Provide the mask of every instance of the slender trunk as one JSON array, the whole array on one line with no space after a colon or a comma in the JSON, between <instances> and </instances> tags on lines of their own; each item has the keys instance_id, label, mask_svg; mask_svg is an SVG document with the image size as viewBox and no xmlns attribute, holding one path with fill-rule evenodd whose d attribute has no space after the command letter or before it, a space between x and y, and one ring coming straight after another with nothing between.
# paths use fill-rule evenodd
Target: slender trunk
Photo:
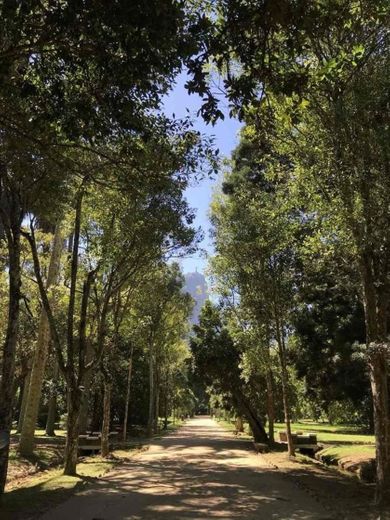
<instances>
[{"instance_id":1,"label":"slender trunk","mask_svg":"<svg viewBox=\"0 0 390 520\"><path fill-rule=\"evenodd\" d=\"M81 393L79 389L75 389L68 385L67 406L67 433L64 460L64 475L76 476L76 471L78 452L79 417L81 402Z\"/></svg>"},{"instance_id":2,"label":"slender trunk","mask_svg":"<svg viewBox=\"0 0 390 520\"><path fill-rule=\"evenodd\" d=\"M130 355L128 367L127 386L126 393L125 410L123 426L123 441L126 441L129 411L130 398L131 388L132 370L133 358L133 353L134 347L132 344Z\"/></svg>"},{"instance_id":3,"label":"slender trunk","mask_svg":"<svg viewBox=\"0 0 390 520\"><path fill-rule=\"evenodd\" d=\"M25 456L31 456L35 447L34 436L38 414L44 376L50 339L50 330L47 315L44 309L42 309L39 324L37 341L33 359L25 417L24 417L19 446L20 453ZM63 240L61 226L57 224L53 240L51 256L46 285L47 292L57 281L60 270L60 263L63 246ZM53 296L49 297L49 303L53 305Z\"/></svg>"},{"instance_id":4,"label":"slender trunk","mask_svg":"<svg viewBox=\"0 0 390 520\"><path fill-rule=\"evenodd\" d=\"M287 368L286 351L283 326L281 322L276 303L275 306L275 318L276 338L277 342L281 369L282 395L287 438L288 450L288 455L292 457L295 456L295 452L291 430L291 420L289 400L288 394L289 390L289 380Z\"/></svg>"},{"instance_id":5,"label":"slender trunk","mask_svg":"<svg viewBox=\"0 0 390 520\"><path fill-rule=\"evenodd\" d=\"M239 409L246 418L252 431L253 437L255 442L267 444L268 442L268 438L263 425L259 418L254 412L251 407L246 401L246 399L242 396L240 392L236 392L235 396Z\"/></svg>"},{"instance_id":6,"label":"slender trunk","mask_svg":"<svg viewBox=\"0 0 390 520\"><path fill-rule=\"evenodd\" d=\"M159 387L158 378L156 378L155 393L155 408L154 427L154 433L158 433L159 429L159 396L160 392L159 391Z\"/></svg>"},{"instance_id":7,"label":"slender trunk","mask_svg":"<svg viewBox=\"0 0 390 520\"><path fill-rule=\"evenodd\" d=\"M84 388L82 396L82 400L80 412L79 429L79 434L84 434L88 431L89 409L90 385L91 387L92 372L88 371L84 379Z\"/></svg>"},{"instance_id":8,"label":"slender trunk","mask_svg":"<svg viewBox=\"0 0 390 520\"><path fill-rule=\"evenodd\" d=\"M167 430L168 426L168 388L167 385L164 394L164 430Z\"/></svg>"},{"instance_id":9,"label":"slender trunk","mask_svg":"<svg viewBox=\"0 0 390 520\"><path fill-rule=\"evenodd\" d=\"M270 443L274 443L274 433L275 411L274 400L273 383L272 370L268 369L266 374L267 396L267 406L268 428L268 435Z\"/></svg>"},{"instance_id":10,"label":"slender trunk","mask_svg":"<svg viewBox=\"0 0 390 520\"><path fill-rule=\"evenodd\" d=\"M55 436L55 423L57 415L57 398L56 393L53 393L49 399L48 406L48 412L46 425L45 432L47 436L51 436L51 437Z\"/></svg>"},{"instance_id":11,"label":"slender trunk","mask_svg":"<svg viewBox=\"0 0 390 520\"><path fill-rule=\"evenodd\" d=\"M286 357L284 340L280 331L277 333L281 371L282 395L287 438L288 448L288 452L289 456L295 456L295 451L292 437L291 428L290 408L289 403L288 393L289 389L288 380L288 374L286 364Z\"/></svg>"},{"instance_id":12,"label":"slender trunk","mask_svg":"<svg viewBox=\"0 0 390 520\"><path fill-rule=\"evenodd\" d=\"M84 388L82 397L82 401L80 414L79 429L79 434L85 434L88 428L89 410L90 392L93 373L92 370L88 370L85 374L84 379ZM88 364L92 361L93 357L93 353L92 342L88 340L87 345L86 360L86 364Z\"/></svg>"},{"instance_id":13,"label":"slender trunk","mask_svg":"<svg viewBox=\"0 0 390 520\"><path fill-rule=\"evenodd\" d=\"M0 495L3 493L6 481L8 466L10 433L13 402L15 359L18 331L20 303L21 270L20 261L20 226L21 222L20 209L16 200L11 200L12 207L10 214L11 223L7 231L7 237L9 260L8 272L9 282L8 317L5 341L3 346L2 371L0 387ZM3 221L5 228L7 224Z\"/></svg>"},{"instance_id":14,"label":"slender trunk","mask_svg":"<svg viewBox=\"0 0 390 520\"><path fill-rule=\"evenodd\" d=\"M94 392L93 403L91 423L90 427L91 431L100 431L101 427L102 417L101 418L102 402L102 393L101 388L99 388Z\"/></svg>"},{"instance_id":15,"label":"slender trunk","mask_svg":"<svg viewBox=\"0 0 390 520\"><path fill-rule=\"evenodd\" d=\"M31 372L31 370L29 370L25 377L23 387L23 392L21 404L19 414L18 420L17 433L20 433L22 428L23 421L25 412L29 388L29 384Z\"/></svg>"},{"instance_id":16,"label":"slender trunk","mask_svg":"<svg viewBox=\"0 0 390 520\"><path fill-rule=\"evenodd\" d=\"M150 438L153 433L154 411L154 358L153 345L152 342L150 346L149 359L149 404L148 419L147 434Z\"/></svg>"},{"instance_id":17,"label":"slender trunk","mask_svg":"<svg viewBox=\"0 0 390 520\"><path fill-rule=\"evenodd\" d=\"M102 434L101 441L101 454L104 458L108 456L110 451L109 442L110 423L111 405L111 395L112 383L108 381L104 381L104 389L103 412Z\"/></svg>"},{"instance_id":18,"label":"slender trunk","mask_svg":"<svg viewBox=\"0 0 390 520\"><path fill-rule=\"evenodd\" d=\"M378 504L387 498L390 492L390 440L389 419L388 358L389 347L387 337L387 313L379 311L386 308L386 302L382 302L375 285L371 262L364 255L360 260L360 271L362 280L368 354L374 416L374 426L376 450L376 471L377 477L376 500Z\"/></svg>"},{"instance_id":19,"label":"slender trunk","mask_svg":"<svg viewBox=\"0 0 390 520\"><path fill-rule=\"evenodd\" d=\"M373 400L374 412L374 422L376 449L377 481L377 488L376 499L378 503L382 501L389 492L388 488L390 480L389 453L389 435L388 412L388 389L387 366L387 355L382 352L372 353L370 360L370 376Z\"/></svg>"},{"instance_id":20,"label":"slender trunk","mask_svg":"<svg viewBox=\"0 0 390 520\"><path fill-rule=\"evenodd\" d=\"M241 433L244 432L244 425L242 416L237 416L235 423L236 431Z\"/></svg>"},{"instance_id":21,"label":"slender trunk","mask_svg":"<svg viewBox=\"0 0 390 520\"><path fill-rule=\"evenodd\" d=\"M267 407L268 429L268 435L270 443L273 444L275 440L274 435L275 410L274 399L274 384L271 360L270 349L270 328L268 324L267 329L267 346L264 352L266 360L266 377L267 399Z\"/></svg>"},{"instance_id":22,"label":"slender trunk","mask_svg":"<svg viewBox=\"0 0 390 520\"><path fill-rule=\"evenodd\" d=\"M168 418L171 407L170 402L170 371L169 366L167 369L165 382L164 401L164 430L168 430Z\"/></svg>"},{"instance_id":23,"label":"slender trunk","mask_svg":"<svg viewBox=\"0 0 390 520\"><path fill-rule=\"evenodd\" d=\"M160 408L160 379L157 366L157 362L156 365L155 375L154 394L154 412L153 429L154 433L158 433L159 427L158 420Z\"/></svg>"},{"instance_id":24,"label":"slender trunk","mask_svg":"<svg viewBox=\"0 0 390 520\"><path fill-rule=\"evenodd\" d=\"M55 424L57 413L57 392L56 383L59 376L59 369L58 364L56 358L54 359L53 382L54 384L51 390L48 405L48 412L45 433L49 436L55 436Z\"/></svg>"},{"instance_id":25,"label":"slender trunk","mask_svg":"<svg viewBox=\"0 0 390 520\"><path fill-rule=\"evenodd\" d=\"M288 395L288 375L287 370L285 364L282 366L281 373L282 387L283 401L284 413L286 428L287 437L288 445L288 452L289 456L295 456L295 451L292 437L291 426L290 411Z\"/></svg>"},{"instance_id":26,"label":"slender trunk","mask_svg":"<svg viewBox=\"0 0 390 520\"><path fill-rule=\"evenodd\" d=\"M21 411L23 397L26 379L26 377L20 376L17 386L18 387L15 398L14 400L16 404L15 403L14 409L12 413L12 418L17 417L19 422L19 419Z\"/></svg>"}]
</instances>

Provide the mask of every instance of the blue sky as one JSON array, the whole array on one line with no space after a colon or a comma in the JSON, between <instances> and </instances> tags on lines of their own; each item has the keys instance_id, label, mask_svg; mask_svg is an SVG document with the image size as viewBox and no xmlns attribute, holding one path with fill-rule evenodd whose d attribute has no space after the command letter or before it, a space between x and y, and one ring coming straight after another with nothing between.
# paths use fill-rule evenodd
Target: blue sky
<instances>
[{"instance_id":1,"label":"blue sky","mask_svg":"<svg viewBox=\"0 0 390 520\"><path fill-rule=\"evenodd\" d=\"M186 108L190 109L190 114L193 118L195 123L195 128L205 134L215 136L215 146L220 149L220 154L229 157L231 152L237 144L238 140L238 132L240 128L240 123L236 120L226 116L224 121L219 121L215 126L207 125L203 122L202 118L196 116L201 104L201 100L198 95L189 95L184 87L186 79L186 73L182 73L179 77L176 86L166 99L164 105L166 114L171 116L174 113L177 118L184 117L187 115ZM213 189L217 182L217 178L212 179L205 179L187 189L186 196L190 206L196 210L196 214L195 227L202 227L205 237L200 247L210 253L212 249L209 237L209 233L210 225L208 217L208 209L211 201ZM193 256L180 261L182 268L185 273L197 270L203 272L206 266L207 261L201 253L197 253Z\"/></svg>"}]
</instances>

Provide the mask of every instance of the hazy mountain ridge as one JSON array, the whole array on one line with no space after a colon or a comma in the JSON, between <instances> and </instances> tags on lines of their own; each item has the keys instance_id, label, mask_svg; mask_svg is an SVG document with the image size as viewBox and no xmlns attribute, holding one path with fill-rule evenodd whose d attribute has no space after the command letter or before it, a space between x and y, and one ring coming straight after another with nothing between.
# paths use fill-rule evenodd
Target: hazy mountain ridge
<instances>
[{"instance_id":1,"label":"hazy mountain ridge","mask_svg":"<svg viewBox=\"0 0 390 520\"><path fill-rule=\"evenodd\" d=\"M208 298L208 290L206 280L203 274L197 272L185 273L185 280L184 291L188 292L195 300L195 305L192 314L189 321L193 324L197 323L200 311L204 303Z\"/></svg>"}]
</instances>

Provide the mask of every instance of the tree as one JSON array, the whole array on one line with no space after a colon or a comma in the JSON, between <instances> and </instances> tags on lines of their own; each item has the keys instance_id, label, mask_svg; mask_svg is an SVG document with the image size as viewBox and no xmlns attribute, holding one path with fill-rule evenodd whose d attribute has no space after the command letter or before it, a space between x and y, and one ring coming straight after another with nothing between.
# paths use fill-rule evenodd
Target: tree
<instances>
[{"instance_id":1,"label":"tree","mask_svg":"<svg viewBox=\"0 0 390 520\"><path fill-rule=\"evenodd\" d=\"M8 247L9 296L8 330L4 341L1 384L0 429L4 447L0 449L0 490L4 488L7 469L15 352L17 343L21 278L20 259L20 228L26 214L44 208L48 217L48 202L53 202L52 210L60 206L68 187L80 173L80 164L75 157L69 158L69 150L89 150L93 154L119 136L138 135L147 140L153 133L147 123L187 57L198 50L202 23L190 10L175 2L157 0L153 2L118 2L108 11L103 4L92 2L70 2L54 1L49 4L26 1L22 6L8 1L1 5L2 30L0 46L1 73L0 90L0 117L2 132L0 174L1 225ZM104 154L105 160L113 160L112 156Z\"/></svg>"},{"instance_id":2,"label":"tree","mask_svg":"<svg viewBox=\"0 0 390 520\"><path fill-rule=\"evenodd\" d=\"M191 338L190 345L198 372L208 385L212 385L218 393L228 393L231 397L234 406L242 416L246 417L251 427L256 442L267 443L268 439L258 412L259 405L250 382L246 384L242 377L240 366L240 353L236 348L218 308L211 303L207 301L202 309L198 325L193 325L194 334Z\"/></svg>"},{"instance_id":3,"label":"tree","mask_svg":"<svg viewBox=\"0 0 390 520\"><path fill-rule=\"evenodd\" d=\"M44 373L48 351L50 337L48 320L45 312L43 309L40 319L37 343L34 352L34 356L29 381L29 385L21 431L19 449L23 456L31 456L33 452L35 427L37 419ZM60 264L64 241L60 224L58 224L54 234L50 262L48 269L46 283L46 290L49 292L52 286L57 285L61 267ZM50 297L53 304L53 292Z\"/></svg>"},{"instance_id":4,"label":"tree","mask_svg":"<svg viewBox=\"0 0 390 520\"><path fill-rule=\"evenodd\" d=\"M272 343L276 343L280 361L280 369L289 451L290 456L294 454L290 424L289 386L287 365L288 361L286 344L291 321L291 314L293 306L294 265L296 253L294 245L299 219L296 209L286 197L288 186L284 180L284 171L289 168L289 164L273 151L270 143L264 142L261 149L253 145L250 140L251 129L247 128L248 138L243 140L234 156L231 174L227 175L223 187L225 194L214 200L212 217L215 229L215 240L217 255L214 270L218 279L222 271L228 269L231 275L240 307L247 310L245 328L254 328L258 343L263 345L263 359L268 365L268 388L272 393L272 379L269 350ZM269 402L269 407L272 416L272 406Z\"/></svg>"},{"instance_id":5,"label":"tree","mask_svg":"<svg viewBox=\"0 0 390 520\"><path fill-rule=\"evenodd\" d=\"M333 253L329 256L331 246L326 244L316 247L312 244L303 257L303 268L298 282L297 305L293 316L294 338L293 360L297 371L297 376L304 379L306 394L327 417L335 401L347 402L352 401L360 422L364 421L368 425L372 425L372 411L369 385L368 370L360 351L365 340L364 311L360 298L358 279L352 268L353 264L344 262L343 258L347 257L347 252L340 251L340 245L333 244Z\"/></svg>"},{"instance_id":6,"label":"tree","mask_svg":"<svg viewBox=\"0 0 390 520\"><path fill-rule=\"evenodd\" d=\"M221 115L217 107L217 100L208 83L209 76L204 72L203 65L211 60L225 76L225 87L234 112L247 120L255 116L265 132L271 133L277 128L275 142L284 150L288 147L293 160L295 176L299 177L314 210L330 217L338 216L339 225L350 237L362 289L366 325L367 361L369 367L374 407L377 471L377 502L381 501L388 492L390 477L387 368L388 342L388 260L389 238L386 230L389 219L388 180L389 149L387 104L389 52L389 7L386 1L375 2L348 0L344 2L294 2L287 0L275 3L220 0L210 20L212 25L206 51L191 62L193 78L188 84L189 91L199 91L206 100L203 110L206 119L212 120Z\"/></svg>"}]
</instances>

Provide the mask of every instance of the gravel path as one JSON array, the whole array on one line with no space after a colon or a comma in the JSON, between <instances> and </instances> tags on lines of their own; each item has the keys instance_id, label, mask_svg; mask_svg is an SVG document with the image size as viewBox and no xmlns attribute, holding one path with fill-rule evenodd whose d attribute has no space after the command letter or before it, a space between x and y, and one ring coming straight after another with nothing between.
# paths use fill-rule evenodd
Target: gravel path
<instances>
[{"instance_id":1,"label":"gravel path","mask_svg":"<svg viewBox=\"0 0 390 520\"><path fill-rule=\"evenodd\" d=\"M269 466L262 457L255 454L250 443L234 437L209 418L199 417L190 420L176 432L152 444L149 450L135 457L89 487L41 517L42 520L139 520L143 519L174 520L222 518L226 519L289 520L331 520L335 519L315 499Z\"/></svg>"}]
</instances>

